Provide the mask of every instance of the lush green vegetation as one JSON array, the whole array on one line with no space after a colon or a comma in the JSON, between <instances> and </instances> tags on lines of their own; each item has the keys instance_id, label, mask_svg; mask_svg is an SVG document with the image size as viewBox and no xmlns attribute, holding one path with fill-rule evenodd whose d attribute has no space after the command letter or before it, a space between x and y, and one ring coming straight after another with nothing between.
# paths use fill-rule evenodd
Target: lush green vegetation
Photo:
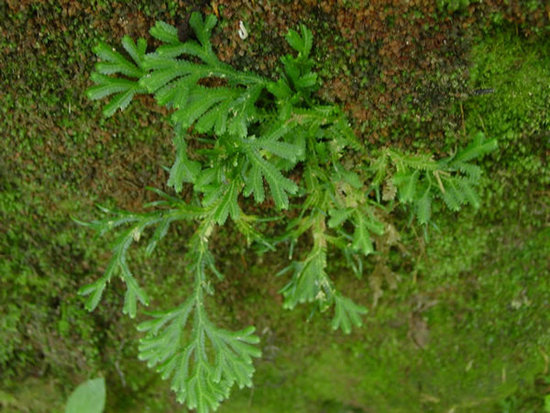
<instances>
[{"instance_id":1,"label":"lush green vegetation","mask_svg":"<svg viewBox=\"0 0 550 413\"><path fill-rule=\"evenodd\" d=\"M408 214L393 218L402 240L388 249L389 274L375 271L377 261L366 262L362 279L354 278L338 255L329 256L329 274L335 274L335 285L369 308L363 326L346 336L328 331L329 318L318 314L306 322L311 309L302 307L282 312L278 291L285 283L274 275L287 264L284 250L257 256L230 228L218 232L213 240L221 272L232 275L216 285L218 297L213 308L215 319L230 329L255 324L264 358L257 361L254 388L237 391L219 411L330 411L454 411L540 412L548 396L549 377L548 254L548 133L550 122L550 47L542 26L528 37L523 26L508 24L505 11L492 10L487 23L473 4L452 18L476 17L481 26L469 26L464 58L453 77L428 69L427 77L434 92L448 91L449 81L463 88L464 95L446 100L412 100L385 112L394 116L383 120L352 118L368 140L368 126L379 132L383 143L414 136L414 147L439 153L438 159L465 145L476 130L499 140L499 150L482 161L481 209L462 211L459 217L443 208L436 213L426 241L420 227L409 225ZM163 9L142 6L136 13L118 3L65 4L32 3L3 6L1 49L1 124L7 140L3 148L0 205L2 217L0 303L0 405L5 411L58 412L77 385L89 378L105 376L107 384L107 411L181 411L163 381L136 359L139 334L121 312L124 286L114 280L95 313L88 313L76 290L99 277L109 258L109 239L93 239L70 219L94 220L96 202L140 212L143 203L154 199L144 186L164 187L168 175L161 166L172 162L171 130L151 110L155 103L144 98L130 107L124 115L102 120L99 106L84 98L94 60L90 51L100 37L113 45L125 34L143 37L155 19L170 20L178 5ZM166 306L177 305L185 266L180 257L185 252L180 240L190 237L189 229L183 227L170 234L149 261L142 250L131 251L131 261L152 298ZM346 59L345 41L304 18L320 42L316 53L329 53L318 71L325 81L338 72L345 80L359 75ZM237 50L233 63L253 70L256 61L266 62L265 75L273 75L269 59L278 60L284 47L267 39L226 45ZM233 32L234 15L244 19L244 11L229 6L221 10L220 36ZM404 90L413 90L417 77L402 73L393 80ZM388 94L375 80L364 85L372 96ZM266 27L280 24L252 12L251 20ZM429 125L447 125L436 142ZM362 61L358 63L370 77L377 69ZM318 92L323 98L334 99L329 87ZM256 54L238 57L238 51L250 48ZM495 89L491 94L473 94L478 89ZM288 27L301 20L289 14ZM445 21L448 11L438 11L437 18ZM384 124L396 126L387 137ZM413 112L425 108L420 121Z\"/></svg>"}]
</instances>

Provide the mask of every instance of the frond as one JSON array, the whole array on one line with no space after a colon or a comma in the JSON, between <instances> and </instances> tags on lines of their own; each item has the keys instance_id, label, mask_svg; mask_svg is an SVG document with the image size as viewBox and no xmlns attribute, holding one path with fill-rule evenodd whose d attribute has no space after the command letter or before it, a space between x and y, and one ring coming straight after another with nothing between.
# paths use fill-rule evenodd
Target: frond
<instances>
[{"instance_id":1,"label":"frond","mask_svg":"<svg viewBox=\"0 0 550 413\"><path fill-rule=\"evenodd\" d=\"M353 208L337 209L334 208L329 211L330 218L327 225L331 228L335 228L340 226L353 215L354 210Z\"/></svg>"},{"instance_id":2,"label":"frond","mask_svg":"<svg viewBox=\"0 0 550 413\"><path fill-rule=\"evenodd\" d=\"M174 141L176 149L176 158L172 167L171 167L168 181L168 185L174 188L175 192L181 192L182 188L184 182L194 183L201 170L201 165L199 162L190 160L187 154L187 145L183 135L177 132ZM181 125L177 125L177 128L182 129Z\"/></svg>"},{"instance_id":3,"label":"frond","mask_svg":"<svg viewBox=\"0 0 550 413\"><path fill-rule=\"evenodd\" d=\"M402 153L395 150L390 150L386 152L391 158L397 169L397 172L401 172L405 171L409 169L421 171L428 171L437 169L437 162L433 160L433 155L427 154L414 154Z\"/></svg>"},{"instance_id":4,"label":"frond","mask_svg":"<svg viewBox=\"0 0 550 413\"><path fill-rule=\"evenodd\" d=\"M113 254L102 277L92 283L81 288L79 294L85 296L89 296L86 302L86 307L89 311L93 311L99 303L106 286L114 276L118 275L125 282L126 290L123 309L123 313L134 319L137 312L137 301L147 306L149 301L146 291L140 287L129 267L127 260L128 249L133 243L139 241L144 231L149 227L158 225L146 249L146 254L151 254L160 240L165 236L171 223L178 220L195 219L200 216L201 212L183 203L177 209L160 210L155 212L138 214L117 210L110 210L106 208L101 208L109 215L105 219L83 224L95 229L101 235L117 227L130 224L130 227L121 233L114 241Z\"/></svg>"},{"instance_id":5,"label":"frond","mask_svg":"<svg viewBox=\"0 0 550 413\"><path fill-rule=\"evenodd\" d=\"M458 152L454 158L454 162L467 162L473 159L480 157L497 149L498 145L496 139L486 140L484 135L482 132L478 132L474 137L473 141L464 149Z\"/></svg>"},{"instance_id":6,"label":"frond","mask_svg":"<svg viewBox=\"0 0 550 413\"><path fill-rule=\"evenodd\" d=\"M481 205L481 202L477 193L469 180L461 178L457 178L457 184L458 188L464 196L464 200L474 207L475 209L479 209Z\"/></svg>"},{"instance_id":7,"label":"frond","mask_svg":"<svg viewBox=\"0 0 550 413\"><path fill-rule=\"evenodd\" d=\"M223 191L223 195L220 196L219 200L215 206L213 214L213 218L219 225L223 225L230 214L234 221L239 219L241 211L238 202L238 197L241 187L240 183L236 181L232 181L230 185Z\"/></svg>"},{"instance_id":8,"label":"frond","mask_svg":"<svg viewBox=\"0 0 550 413\"><path fill-rule=\"evenodd\" d=\"M464 196L462 192L458 188L454 179L444 179L444 190L440 190L440 195L449 209L453 211L458 211L463 203L464 201Z\"/></svg>"},{"instance_id":9,"label":"frond","mask_svg":"<svg viewBox=\"0 0 550 413\"><path fill-rule=\"evenodd\" d=\"M302 24L300 28L301 35L297 32L291 29L288 32L285 38L289 45L303 56L308 57L312 47L312 34L310 30L306 26Z\"/></svg>"},{"instance_id":10,"label":"frond","mask_svg":"<svg viewBox=\"0 0 550 413\"><path fill-rule=\"evenodd\" d=\"M91 79L96 85L89 88L86 92L89 99L96 100L115 94L114 98L104 107L103 112L104 116L109 117L113 115L117 109L123 110L128 106L135 94L144 93L147 91L139 84L138 79L145 75L145 71L143 67L144 55L146 47L146 43L144 39L139 39L136 45L130 37L125 36L122 41L123 46L134 61L133 63L127 59L114 49L106 44L101 42L94 48L94 53L104 61L96 63L96 72L92 73ZM120 74L126 77L122 78L109 76L115 74Z\"/></svg>"},{"instance_id":11,"label":"frond","mask_svg":"<svg viewBox=\"0 0 550 413\"><path fill-rule=\"evenodd\" d=\"M217 409L220 403L227 398L233 385L243 388L252 386L251 378L254 372L253 359L261 356L261 352L255 345L259 342L259 338L253 334L255 328L251 327L238 331L230 331L215 326L209 319L205 309L203 291L208 283L205 270L209 269L215 272L212 257L207 248L207 238L211 229L212 217L204 221L190 241L187 257L189 262L188 270L195 278L192 294L181 306L171 310L152 314L153 318L140 324L137 329L147 334L140 340L139 351L139 358L158 371L164 379L171 379L171 387L180 403L184 403L191 409L206 413Z\"/></svg>"},{"instance_id":12,"label":"frond","mask_svg":"<svg viewBox=\"0 0 550 413\"><path fill-rule=\"evenodd\" d=\"M216 23L215 17L210 16L203 20L199 13L193 13L190 23L200 43L189 41L182 43L177 39L177 29L160 21L151 31L151 35L168 44L158 48L156 53L146 56L144 67L151 72L140 79L140 85L147 89L150 93L154 93L159 104L175 108L172 120L181 123L184 128L195 126L197 132L204 133L214 132L218 135L228 133L242 137L247 135L249 125L256 120L256 102L268 81L254 74L239 72L219 60L211 50L210 39L212 29ZM227 86L208 87L200 86L200 80L210 78L222 80ZM180 58L184 54L200 58L201 63Z\"/></svg>"},{"instance_id":13,"label":"frond","mask_svg":"<svg viewBox=\"0 0 550 413\"><path fill-rule=\"evenodd\" d=\"M393 181L399 192L399 198L401 202L408 203L412 202L416 197L418 180L421 173L417 170L412 171L408 170L403 172L394 174Z\"/></svg>"},{"instance_id":14,"label":"frond","mask_svg":"<svg viewBox=\"0 0 550 413\"><path fill-rule=\"evenodd\" d=\"M287 209L289 205L288 195L296 193L298 189L297 185L291 180L283 176L279 170L262 156L258 150L249 147L246 151L251 164L250 170L247 174L245 191L244 192L245 196L249 196L253 192L256 201L263 200L264 196L262 177L266 179L276 206L280 209Z\"/></svg>"},{"instance_id":15,"label":"frond","mask_svg":"<svg viewBox=\"0 0 550 413\"><path fill-rule=\"evenodd\" d=\"M415 204L416 210L416 215L420 224L423 225L428 223L431 217L431 212L432 196L430 190L430 186L428 186L423 192L422 196L417 200Z\"/></svg>"},{"instance_id":16,"label":"frond","mask_svg":"<svg viewBox=\"0 0 550 413\"><path fill-rule=\"evenodd\" d=\"M452 167L457 169L461 172L465 174L470 180L477 182L480 178L482 174L482 170L479 166L474 164L456 161L451 164Z\"/></svg>"},{"instance_id":17,"label":"frond","mask_svg":"<svg viewBox=\"0 0 550 413\"><path fill-rule=\"evenodd\" d=\"M370 254L374 251L372 240L370 234L373 233L380 235L384 233L384 227L382 223L370 216L360 209L354 209L353 214L353 221L355 228L353 236L352 248L356 251L366 256Z\"/></svg>"},{"instance_id":18,"label":"frond","mask_svg":"<svg viewBox=\"0 0 550 413\"><path fill-rule=\"evenodd\" d=\"M292 309L298 304L316 302L322 310L331 303L333 293L331 284L325 271L327 265L325 249L318 247L312 249L303 262L298 262L293 265L293 274L291 280L279 291L285 298L283 308Z\"/></svg>"},{"instance_id":19,"label":"frond","mask_svg":"<svg viewBox=\"0 0 550 413\"><path fill-rule=\"evenodd\" d=\"M334 298L335 304L335 313L331 325L333 330L340 328L345 334L349 334L353 324L357 327L362 327L362 322L361 315L365 315L368 311L365 307L358 305L350 299L339 294L336 294Z\"/></svg>"}]
</instances>

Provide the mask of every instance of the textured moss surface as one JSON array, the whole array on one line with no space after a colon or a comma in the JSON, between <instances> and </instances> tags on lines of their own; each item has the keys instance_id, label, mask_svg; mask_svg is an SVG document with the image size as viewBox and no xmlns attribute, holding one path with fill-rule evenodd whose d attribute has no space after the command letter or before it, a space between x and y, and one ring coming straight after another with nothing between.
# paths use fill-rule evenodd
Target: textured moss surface
<instances>
[{"instance_id":1,"label":"textured moss surface","mask_svg":"<svg viewBox=\"0 0 550 413\"><path fill-rule=\"evenodd\" d=\"M549 11L545 1L530 1L516 7L492 2L466 2L454 11L449 1L439 8L423 0L407 6L390 1L362 2L330 1L218 2L201 6L208 13L215 3L221 17L215 40L221 58L239 67L273 75L279 57L287 51L281 35L302 21L313 30L317 70L325 83L318 97L343 105L365 145L395 145L445 155L478 130L499 139L500 150L484 161L483 209L455 215L441 210L426 242L420 229L408 227L407 216L397 217L394 225L402 231L402 249L390 251L389 261L396 283L375 279L372 264L358 280L336 262L331 271L340 287L371 308L365 326L346 337L329 331L327 318L317 314L308 321L309 308L284 312L278 290L285 283L274 275L287 264L282 252L257 256L227 229L217 235L218 262L230 277L217 285L216 316L230 327L253 323L261 334L264 357L258 362L254 388L236 392L220 412L440 412L541 412L549 392L550 318L548 314L550 235L549 230L550 72ZM144 36L157 18L176 23L193 7L187 2L9 1L0 4L0 128L5 142L0 151L0 366L0 410L11 412L60 412L69 393L80 381L102 374L108 381L108 412L180 411L166 384L136 359L137 331L121 313L121 285L113 284L97 312L87 314L76 289L100 274L109 256L108 239L95 239L71 220L94 218L96 202L137 210L154 197L145 186L164 188L172 155L171 132L152 100L142 99L125 112L107 120L101 118L100 104L87 101L84 94L95 59L90 48L100 39L117 45L122 35ZM141 250L135 251L132 265L155 301L178 302L185 293L179 239L186 236L186 227L172 232L153 258L145 261ZM251 37L243 43L236 33L239 19L247 23ZM402 33L417 33L410 40Z\"/></svg>"}]
</instances>

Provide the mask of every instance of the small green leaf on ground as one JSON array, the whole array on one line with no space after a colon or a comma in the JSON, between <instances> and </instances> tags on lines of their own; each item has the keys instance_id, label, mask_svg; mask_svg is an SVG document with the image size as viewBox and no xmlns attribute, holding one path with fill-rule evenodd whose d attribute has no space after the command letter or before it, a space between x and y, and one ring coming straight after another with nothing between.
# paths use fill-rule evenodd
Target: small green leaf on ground
<instances>
[{"instance_id":1,"label":"small green leaf on ground","mask_svg":"<svg viewBox=\"0 0 550 413\"><path fill-rule=\"evenodd\" d=\"M104 409L106 396L105 383L104 378L98 378L96 379L88 380L77 387L69 397L65 410L65 413L102 413Z\"/></svg>"}]
</instances>

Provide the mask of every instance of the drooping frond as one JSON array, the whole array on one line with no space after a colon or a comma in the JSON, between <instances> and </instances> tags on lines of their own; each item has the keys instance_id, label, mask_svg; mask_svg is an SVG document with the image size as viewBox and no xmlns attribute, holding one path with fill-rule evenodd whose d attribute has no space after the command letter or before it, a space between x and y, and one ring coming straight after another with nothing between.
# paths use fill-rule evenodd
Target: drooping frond
<instances>
[{"instance_id":1,"label":"drooping frond","mask_svg":"<svg viewBox=\"0 0 550 413\"><path fill-rule=\"evenodd\" d=\"M488 153L497 148L496 140L485 140L484 134L480 132L474 136L473 140L466 148L459 150L453 155L436 161L427 156L410 155L392 150L387 152L396 169L391 181L398 189L400 202L413 205L413 211L420 224L427 224L431 218L432 202L438 198L452 211L459 211L463 205L469 204L477 209L481 204L476 188L481 176L481 167L469 162ZM379 170L376 175L384 176L388 169L388 163L376 165Z\"/></svg>"},{"instance_id":2,"label":"drooping frond","mask_svg":"<svg viewBox=\"0 0 550 413\"><path fill-rule=\"evenodd\" d=\"M355 303L350 299L339 294L336 294L334 299L335 301L335 314L331 324L333 330L340 328L345 334L349 334L353 325L361 328L362 322L361 316L368 312L366 308Z\"/></svg>"},{"instance_id":3,"label":"drooping frond","mask_svg":"<svg viewBox=\"0 0 550 413\"><path fill-rule=\"evenodd\" d=\"M138 214L117 210L112 210L101 207L102 211L107 214L106 218L89 223L77 222L94 229L101 235L120 226L130 226L114 240L113 254L102 277L91 284L82 287L79 291L80 295L89 296L86 302L86 308L90 311L94 310L99 303L106 286L115 275L119 275L126 285L126 293L124 301L123 313L128 315L133 319L136 314L138 301L147 306L149 302L148 294L139 285L129 267L127 260L127 252L132 243L139 241L146 228L158 225L147 247L147 253L151 254L160 239L164 237L170 224L175 221L196 219L202 215L202 210L180 203L176 209L159 210L154 212ZM169 201L156 204L167 207L171 206Z\"/></svg>"},{"instance_id":4,"label":"drooping frond","mask_svg":"<svg viewBox=\"0 0 550 413\"><path fill-rule=\"evenodd\" d=\"M147 362L149 367L155 367L164 379L171 379L171 387L180 403L186 403L189 408L205 413L217 409L219 405L229 394L232 386L236 384L240 388L252 386L251 378L254 372L253 358L260 357L261 351L254 345L259 342L259 338L253 334L255 328L251 327L238 331L231 331L215 326L208 317L204 302L205 298L204 291L209 292L208 270L221 277L214 265L212 256L208 248L208 238L213 222L213 215L204 220L190 241L187 255L189 275L194 276L193 292L182 305L172 310L153 313L151 319L140 324L137 329L147 334L140 340L139 351L139 358Z\"/></svg>"}]
</instances>

